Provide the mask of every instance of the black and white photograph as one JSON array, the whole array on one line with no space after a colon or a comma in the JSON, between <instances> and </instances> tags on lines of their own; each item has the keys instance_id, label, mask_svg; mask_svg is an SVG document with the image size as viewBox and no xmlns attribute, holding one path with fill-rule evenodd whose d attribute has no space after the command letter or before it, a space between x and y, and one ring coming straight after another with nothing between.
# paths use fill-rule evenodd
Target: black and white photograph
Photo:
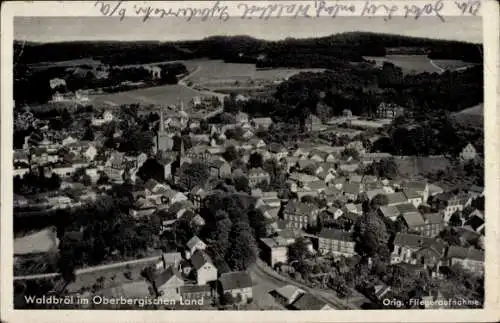
<instances>
[{"instance_id":1,"label":"black and white photograph","mask_svg":"<svg viewBox=\"0 0 500 323\"><path fill-rule=\"evenodd\" d=\"M88 7L100 15L20 16L13 17L12 70L12 104L1 108L12 112L12 170L2 169L2 177L12 176L12 203L4 214L12 216L12 284L13 310L96 310L291 311L483 309L485 305L485 240L490 214L486 214L485 145L485 71L482 17L474 11L480 2L466 1L468 14L441 17L438 11L421 17L368 17L358 16L315 17L319 7L336 1L312 1L293 17L242 18L224 14L225 1L207 3L212 16L189 17L167 9L172 2L154 2L138 17L141 9L121 1L88 1ZM237 6L253 13L262 10L243 1ZM360 11L365 1L356 1Z\"/></svg>"}]
</instances>

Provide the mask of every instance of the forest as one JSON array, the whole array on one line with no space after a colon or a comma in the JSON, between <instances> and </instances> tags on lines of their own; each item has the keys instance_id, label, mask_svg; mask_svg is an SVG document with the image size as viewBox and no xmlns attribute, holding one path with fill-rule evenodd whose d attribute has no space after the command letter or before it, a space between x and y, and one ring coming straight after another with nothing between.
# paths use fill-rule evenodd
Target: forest
<instances>
[{"instance_id":1,"label":"forest","mask_svg":"<svg viewBox=\"0 0 500 323\"><path fill-rule=\"evenodd\" d=\"M194 41L160 42L74 42L41 44L37 43L14 42L14 62L28 64L40 62L50 62L89 58L111 65L132 64L140 64L173 60L183 60L206 57L231 61L259 62L260 67L275 67L279 66L296 67L300 65L304 67L313 64L327 69L332 58L349 61L363 61L362 56L385 56L387 48L408 47L423 47L431 58L459 59L471 62L482 62L482 45L451 41L438 40L362 32L352 32L333 35L326 37L302 39L288 39L277 41L268 41L257 39L247 36L215 36Z\"/></svg>"}]
</instances>

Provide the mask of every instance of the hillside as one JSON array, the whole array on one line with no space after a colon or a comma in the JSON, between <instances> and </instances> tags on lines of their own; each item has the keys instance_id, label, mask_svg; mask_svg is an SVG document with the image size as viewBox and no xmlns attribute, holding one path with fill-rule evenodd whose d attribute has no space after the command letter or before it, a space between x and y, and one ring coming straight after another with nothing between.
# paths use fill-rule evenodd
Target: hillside
<instances>
[{"instance_id":1,"label":"hillside","mask_svg":"<svg viewBox=\"0 0 500 323\"><path fill-rule=\"evenodd\" d=\"M278 41L267 41L245 36L216 36L194 41L172 42L121 42L117 41L49 43L14 42L14 52L15 62L19 64L27 64L91 58L110 64L131 64L146 63L155 61L182 60L206 57L234 62L250 62L257 63L264 67L300 67L297 65L309 65L304 67L310 67L329 68L328 63L333 58L349 61L364 61L363 56L384 56L388 48L393 53L395 48L424 48L430 58L457 59L472 62L482 62L482 45L451 41L445 41L384 34L353 32L333 35L326 37L299 39L290 38Z\"/></svg>"}]
</instances>

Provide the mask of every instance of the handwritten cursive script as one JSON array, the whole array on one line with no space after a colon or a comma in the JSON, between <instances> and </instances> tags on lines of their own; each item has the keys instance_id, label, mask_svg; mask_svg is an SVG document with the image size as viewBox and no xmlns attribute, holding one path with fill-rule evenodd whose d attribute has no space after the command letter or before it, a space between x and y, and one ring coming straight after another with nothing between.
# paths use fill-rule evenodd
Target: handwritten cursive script
<instances>
[{"instance_id":1,"label":"handwritten cursive script","mask_svg":"<svg viewBox=\"0 0 500 323\"><path fill-rule=\"evenodd\" d=\"M159 18L174 17L181 18L188 22L195 18L199 18L203 21L214 19L225 21L231 18L266 20L273 18L289 17L296 18L316 18L323 17L352 16L364 17L381 16L386 22L396 16L417 20L424 16L430 16L437 17L440 21L445 22L444 17L449 14L463 16L477 16L481 7L481 0L452 0L448 1L440 0L391 1L369 0L362 1L324 0L315 0L313 1L280 1L272 2L242 1L238 3L221 1L213 2L191 2L187 1L157 2L161 5L154 2L145 2L141 5L136 2L118 1L95 1L94 6L103 15L109 17L119 17L120 21L129 16L140 17L144 23L152 18ZM189 6L194 3L200 6L197 7Z\"/></svg>"}]
</instances>

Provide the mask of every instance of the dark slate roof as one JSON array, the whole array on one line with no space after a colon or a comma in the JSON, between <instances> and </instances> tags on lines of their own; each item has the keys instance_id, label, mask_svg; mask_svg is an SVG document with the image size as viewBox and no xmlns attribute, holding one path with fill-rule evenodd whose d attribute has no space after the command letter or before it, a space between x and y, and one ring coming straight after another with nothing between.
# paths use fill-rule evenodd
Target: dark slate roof
<instances>
[{"instance_id":1,"label":"dark slate roof","mask_svg":"<svg viewBox=\"0 0 500 323\"><path fill-rule=\"evenodd\" d=\"M457 246L449 246L447 254L447 258L452 259L450 258L468 259L478 261L484 261L484 251L478 249L472 248L465 248Z\"/></svg>"},{"instance_id":2,"label":"dark slate roof","mask_svg":"<svg viewBox=\"0 0 500 323\"><path fill-rule=\"evenodd\" d=\"M318 237L334 240L349 241L353 241L351 235L351 233L340 230L334 229L323 229L318 235Z\"/></svg>"},{"instance_id":3,"label":"dark slate roof","mask_svg":"<svg viewBox=\"0 0 500 323\"><path fill-rule=\"evenodd\" d=\"M224 291L252 287L253 285L250 275L244 271L240 271L234 272L225 273L220 276L219 281Z\"/></svg>"},{"instance_id":4,"label":"dark slate roof","mask_svg":"<svg viewBox=\"0 0 500 323\"><path fill-rule=\"evenodd\" d=\"M164 271L156 277L155 276L154 282L156 287L158 288L163 285L175 276L176 276L180 279L182 279L182 277L178 270L171 266Z\"/></svg>"},{"instance_id":5,"label":"dark slate roof","mask_svg":"<svg viewBox=\"0 0 500 323\"><path fill-rule=\"evenodd\" d=\"M414 234L409 234L399 233L395 235L394 245L403 245L415 248L422 247L434 247L438 251L442 251L444 248L444 243L436 239L423 236Z\"/></svg>"},{"instance_id":6,"label":"dark slate roof","mask_svg":"<svg viewBox=\"0 0 500 323\"><path fill-rule=\"evenodd\" d=\"M204 292L204 293L213 291L209 285L184 285L180 287L180 292L181 294L186 293L195 293Z\"/></svg>"},{"instance_id":7,"label":"dark slate roof","mask_svg":"<svg viewBox=\"0 0 500 323\"><path fill-rule=\"evenodd\" d=\"M402 214L409 213L418 213L418 210L413 204L409 203L403 203L405 204L401 204L395 205L396 209Z\"/></svg>"},{"instance_id":8,"label":"dark slate roof","mask_svg":"<svg viewBox=\"0 0 500 323\"><path fill-rule=\"evenodd\" d=\"M402 192L395 192L397 193L388 194L386 195L388 200L388 204L390 205L392 204L403 203L407 202L407 200L405 196Z\"/></svg>"},{"instance_id":9,"label":"dark slate roof","mask_svg":"<svg viewBox=\"0 0 500 323\"><path fill-rule=\"evenodd\" d=\"M443 222L443 221L442 217L440 213L425 213L424 216L426 223L431 224L439 224Z\"/></svg>"},{"instance_id":10,"label":"dark slate roof","mask_svg":"<svg viewBox=\"0 0 500 323\"><path fill-rule=\"evenodd\" d=\"M298 310L319 310L323 308L323 307L327 304L313 295L309 293L305 293L298 297L296 301L292 304L292 307Z\"/></svg>"},{"instance_id":11,"label":"dark slate roof","mask_svg":"<svg viewBox=\"0 0 500 323\"><path fill-rule=\"evenodd\" d=\"M208 254L204 253L206 252L200 250L196 250L191 257L191 261L193 265L197 270L204 266L207 263L211 263L212 265L212 262Z\"/></svg>"}]
</instances>

